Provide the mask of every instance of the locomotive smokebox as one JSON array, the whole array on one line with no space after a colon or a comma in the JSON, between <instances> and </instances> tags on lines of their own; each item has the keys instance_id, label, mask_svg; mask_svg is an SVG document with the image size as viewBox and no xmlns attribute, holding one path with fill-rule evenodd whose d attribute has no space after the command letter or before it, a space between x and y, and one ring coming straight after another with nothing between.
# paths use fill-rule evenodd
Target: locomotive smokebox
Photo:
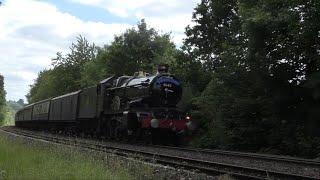
<instances>
[{"instance_id":1,"label":"locomotive smokebox","mask_svg":"<svg viewBox=\"0 0 320 180\"><path fill-rule=\"evenodd\" d=\"M150 90L152 98L152 103L157 106L163 105L166 106L174 106L180 101L182 94L182 86L181 84L174 76L166 74L160 74L155 77L152 81L150 85Z\"/></svg>"}]
</instances>

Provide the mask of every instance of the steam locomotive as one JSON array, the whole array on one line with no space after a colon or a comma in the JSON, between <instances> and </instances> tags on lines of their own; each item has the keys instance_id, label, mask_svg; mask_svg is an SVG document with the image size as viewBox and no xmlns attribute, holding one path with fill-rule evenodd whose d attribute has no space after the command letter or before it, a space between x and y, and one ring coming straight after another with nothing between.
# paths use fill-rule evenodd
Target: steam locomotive
<instances>
[{"instance_id":1,"label":"steam locomotive","mask_svg":"<svg viewBox=\"0 0 320 180\"><path fill-rule=\"evenodd\" d=\"M169 74L167 65L159 65L157 75L152 75L142 72L137 73L133 76L112 76L102 81L97 85L57 97L44 100L28 105L16 113L15 120L16 126L46 129L61 129L86 133L92 133L102 137L106 137L114 139L139 139L151 141L154 143L165 142L172 140L179 143L189 132L193 130L191 119L176 108L176 104L180 101L182 94L182 87L180 82L173 75Z\"/></svg>"}]
</instances>

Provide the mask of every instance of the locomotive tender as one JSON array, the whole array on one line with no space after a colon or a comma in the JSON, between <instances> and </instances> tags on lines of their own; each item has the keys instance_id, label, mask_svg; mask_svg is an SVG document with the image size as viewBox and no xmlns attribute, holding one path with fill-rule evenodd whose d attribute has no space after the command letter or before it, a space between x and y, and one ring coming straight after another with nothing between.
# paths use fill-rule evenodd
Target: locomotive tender
<instances>
[{"instance_id":1,"label":"locomotive tender","mask_svg":"<svg viewBox=\"0 0 320 180\"><path fill-rule=\"evenodd\" d=\"M158 65L158 74L151 76L142 72L133 76L112 76L102 81L97 85L57 97L44 100L28 105L16 113L15 120L16 126L21 127L43 128L50 129L60 129L75 130L79 132L92 133L105 137L117 139L133 137L143 139L151 138L153 142L164 142L169 139L174 139L182 137L188 132L192 130L192 124L189 117L184 115L177 109L176 105L180 101L182 93L182 87L180 82L172 75L168 73L168 67L165 65Z\"/></svg>"}]
</instances>

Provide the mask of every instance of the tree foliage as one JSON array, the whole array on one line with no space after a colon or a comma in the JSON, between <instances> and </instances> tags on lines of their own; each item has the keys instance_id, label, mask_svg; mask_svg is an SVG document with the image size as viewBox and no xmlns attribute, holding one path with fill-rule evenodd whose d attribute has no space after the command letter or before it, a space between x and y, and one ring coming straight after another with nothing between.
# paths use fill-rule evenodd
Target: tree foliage
<instances>
[{"instance_id":1,"label":"tree foliage","mask_svg":"<svg viewBox=\"0 0 320 180\"><path fill-rule=\"evenodd\" d=\"M4 119L5 113L6 100L5 99L6 93L4 89L4 78L0 73L0 125L2 125Z\"/></svg>"},{"instance_id":2,"label":"tree foliage","mask_svg":"<svg viewBox=\"0 0 320 180\"><path fill-rule=\"evenodd\" d=\"M137 28L133 28L129 29L124 33L119 36L115 36L114 40L108 48L107 58L107 72L111 74L124 74L131 75L135 72L142 70L151 72L150 70L155 72L156 65L160 63L164 63L171 64L174 60L175 48L174 44L170 40L170 35L166 34L160 35L156 30L152 28L148 28L146 22L142 19L140 23L138 23Z\"/></svg>"},{"instance_id":3,"label":"tree foliage","mask_svg":"<svg viewBox=\"0 0 320 180\"><path fill-rule=\"evenodd\" d=\"M96 48L94 44L90 44L84 37L78 35L76 43L72 43L70 48L70 52L63 56L59 51L57 54L56 58L53 58L52 61L53 68L48 70L44 70L39 73L37 78L31 88L27 96L28 102L30 103L49 98L57 96L74 91L78 90L86 85L81 80L82 76L82 72L86 70L86 64L92 61L96 56Z\"/></svg>"},{"instance_id":4,"label":"tree foliage","mask_svg":"<svg viewBox=\"0 0 320 180\"><path fill-rule=\"evenodd\" d=\"M271 149L279 152L293 154L315 155L320 149L319 133L316 133L319 128L319 115L315 112L320 110L318 94L319 93L317 77L319 73L319 25L316 20L320 18L320 7L318 1L258 1L236 0L223 2L216 0L203 0L195 10L193 17L196 25L187 28L186 33L188 37L185 42L192 51L188 52L197 59L203 61L206 68L213 71L213 78L196 102L199 112L202 116L205 129L203 139L200 143L205 146L216 146L250 150L255 151L263 149Z\"/></svg>"}]
</instances>

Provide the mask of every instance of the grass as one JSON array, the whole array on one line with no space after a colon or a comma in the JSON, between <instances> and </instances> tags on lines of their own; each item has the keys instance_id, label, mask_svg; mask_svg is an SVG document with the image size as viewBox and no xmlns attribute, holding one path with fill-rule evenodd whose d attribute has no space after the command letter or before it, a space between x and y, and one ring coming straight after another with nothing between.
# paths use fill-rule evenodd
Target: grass
<instances>
[{"instance_id":1,"label":"grass","mask_svg":"<svg viewBox=\"0 0 320 180\"><path fill-rule=\"evenodd\" d=\"M47 146L25 141L15 138L4 136L0 136L0 179L137 179L131 176L127 170L117 165L109 167L103 160L97 160L97 158L90 157L87 153L82 153L70 148L58 149L58 147Z\"/></svg>"}]
</instances>

